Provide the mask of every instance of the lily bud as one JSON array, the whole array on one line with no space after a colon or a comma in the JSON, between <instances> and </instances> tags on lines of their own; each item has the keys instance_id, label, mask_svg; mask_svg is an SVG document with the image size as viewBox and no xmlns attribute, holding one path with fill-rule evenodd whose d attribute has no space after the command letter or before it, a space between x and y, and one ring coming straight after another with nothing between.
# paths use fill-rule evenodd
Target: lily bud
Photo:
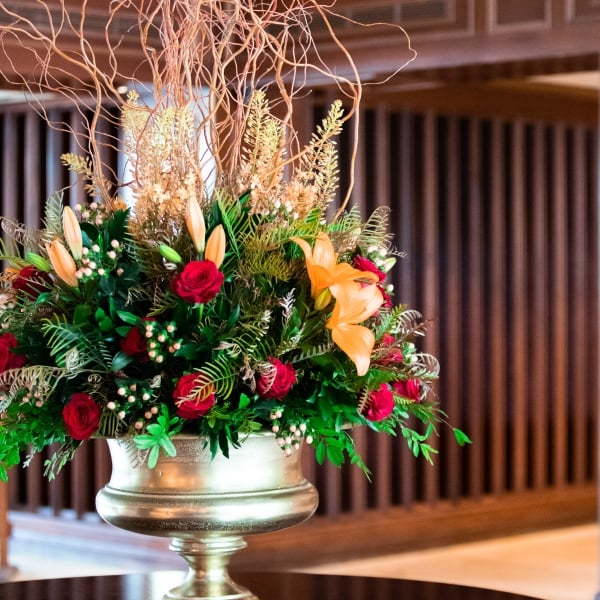
<instances>
[{"instance_id":1,"label":"lily bud","mask_svg":"<svg viewBox=\"0 0 600 600\"><path fill-rule=\"evenodd\" d=\"M182 259L178 252L169 246L161 243L159 246L159 251L162 256L169 261L177 264L182 262Z\"/></svg>"},{"instance_id":2,"label":"lily bud","mask_svg":"<svg viewBox=\"0 0 600 600\"><path fill-rule=\"evenodd\" d=\"M212 261L219 269L224 259L226 243L226 236L222 225L218 225L212 232L207 241L205 251L205 259Z\"/></svg>"},{"instance_id":3,"label":"lily bud","mask_svg":"<svg viewBox=\"0 0 600 600\"><path fill-rule=\"evenodd\" d=\"M71 252L72 257L76 260L80 260L82 256L82 234L80 226L76 216L69 206L64 206L63 211L62 220L64 236Z\"/></svg>"},{"instance_id":4,"label":"lily bud","mask_svg":"<svg viewBox=\"0 0 600 600\"><path fill-rule=\"evenodd\" d=\"M68 285L72 287L78 287L78 280L76 274L77 268L74 259L59 239L46 244L46 249L53 268L57 276Z\"/></svg>"},{"instance_id":5,"label":"lily bud","mask_svg":"<svg viewBox=\"0 0 600 600\"><path fill-rule=\"evenodd\" d=\"M40 271L48 273L52 269L50 262L38 254L31 252L25 252L25 259L28 262Z\"/></svg>"},{"instance_id":6,"label":"lily bud","mask_svg":"<svg viewBox=\"0 0 600 600\"><path fill-rule=\"evenodd\" d=\"M195 247L199 253L203 252L205 245L206 228L203 213L198 201L194 198L190 197L188 200L187 205L186 224Z\"/></svg>"}]
</instances>

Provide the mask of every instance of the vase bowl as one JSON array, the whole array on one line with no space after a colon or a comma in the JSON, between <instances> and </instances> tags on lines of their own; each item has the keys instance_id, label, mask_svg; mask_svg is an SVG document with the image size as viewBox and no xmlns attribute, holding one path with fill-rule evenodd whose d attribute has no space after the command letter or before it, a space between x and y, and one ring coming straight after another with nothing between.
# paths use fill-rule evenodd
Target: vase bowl
<instances>
[{"instance_id":1,"label":"vase bowl","mask_svg":"<svg viewBox=\"0 0 600 600\"><path fill-rule=\"evenodd\" d=\"M287 456L275 442L273 434L250 434L239 448L231 448L228 459L220 453L213 458L204 440L195 436L178 436L173 439L177 452L175 457L161 456L156 466L150 470L131 440L107 439L112 462L112 474L109 482L98 494L96 500L97 511L104 520L119 528L138 533L171 538L171 549L185 557L190 569L185 583L166 594L164 599L216 599L239 600L256 598L251 592L235 584L228 575L227 567L230 556L247 545L243 536L280 530L305 521L315 512L318 502L317 489L303 477L299 450Z\"/></svg>"}]
</instances>

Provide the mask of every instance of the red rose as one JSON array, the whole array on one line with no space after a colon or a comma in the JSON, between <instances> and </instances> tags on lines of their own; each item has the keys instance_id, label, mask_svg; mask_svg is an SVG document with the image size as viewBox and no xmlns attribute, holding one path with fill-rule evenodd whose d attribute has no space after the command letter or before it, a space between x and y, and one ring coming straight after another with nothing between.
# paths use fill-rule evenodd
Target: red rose
<instances>
[{"instance_id":1,"label":"red rose","mask_svg":"<svg viewBox=\"0 0 600 600\"><path fill-rule=\"evenodd\" d=\"M393 394L388 384L382 383L378 389L370 393L368 403L366 409L363 414L370 421L380 421L391 415L394 409L395 405Z\"/></svg>"},{"instance_id":2,"label":"red rose","mask_svg":"<svg viewBox=\"0 0 600 600\"><path fill-rule=\"evenodd\" d=\"M383 302L381 306L384 308L391 308L393 305L392 298L388 292L384 289L382 285L378 284L377 285L377 286L382 295L383 299Z\"/></svg>"},{"instance_id":3,"label":"red rose","mask_svg":"<svg viewBox=\"0 0 600 600\"><path fill-rule=\"evenodd\" d=\"M171 282L171 290L180 297L189 302L203 304L209 301L215 297L219 291L224 280L224 276L212 261L208 260L201 261L193 261L185 265L183 271L175 275Z\"/></svg>"},{"instance_id":4,"label":"red rose","mask_svg":"<svg viewBox=\"0 0 600 600\"><path fill-rule=\"evenodd\" d=\"M147 339L137 326L132 326L125 337L120 339L120 345L121 349L126 355L131 356L140 361L145 362L149 360L147 346ZM146 321L154 321L154 319L148 317L143 319Z\"/></svg>"},{"instance_id":5,"label":"red rose","mask_svg":"<svg viewBox=\"0 0 600 600\"><path fill-rule=\"evenodd\" d=\"M396 340L392 335L386 333L383 336L381 342L382 345L379 356L375 362L381 365L392 365L402 363L403 359L403 354L401 348L395 346Z\"/></svg>"},{"instance_id":6,"label":"red rose","mask_svg":"<svg viewBox=\"0 0 600 600\"><path fill-rule=\"evenodd\" d=\"M8 333L6 334L0 335L0 373L9 369L22 367L26 363L26 358L24 355L20 355L13 352L13 349L18 346L18 342L13 334Z\"/></svg>"},{"instance_id":7,"label":"red rose","mask_svg":"<svg viewBox=\"0 0 600 600\"><path fill-rule=\"evenodd\" d=\"M100 423L101 411L100 407L89 394L83 393L73 393L69 401L64 407L62 412L68 435L74 439L82 441L90 438L92 434L96 432Z\"/></svg>"},{"instance_id":8,"label":"red rose","mask_svg":"<svg viewBox=\"0 0 600 600\"><path fill-rule=\"evenodd\" d=\"M179 380L173 392L173 397L177 406L177 415L186 419L196 419L206 414L215 403L214 385L206 379L203 374L191 373L182 376ZM197 395L192 396L194 390L201 390Z\"/></svg>"},{"instance_id":9,"label":"red rose","mask_svg":"<svg viewBox=\"0 0 600 600\"><path fill-rule=\"evenodd\" d=\"M396 342L396 338L392 335L388 333L384 333L381 340L382 345L389 347L394 345Z\"/></svg>"},{"instance_id":10,"label":"red rose","mask_svg":"<svg viewBox=\"0 0 600 600\"><path fill-rule=\"evenodd\" d=\"M288 363L284 363L278 359L272 357L269 359L273 368L269 370L266 374L260 375L257 382L257 392L263 398L281 400L286 396L290 389L297 381L294 367Z\"/></svg>"},{"instance_id":11,"label":"red rose","mask_svg":"<svg viewBox=\"0 0 600 600\"><path fill-rule=\"evenodd\" d=\"M379 282L382 282L386 277L385 273L382 271L369 259L360 255L356 255L353 259L353 266L357 269L361 271L370 272L375 274L378 278Z\"/></svg>"},{"instance_id":12,"label":"red rose","mask_svg":"<svg viewBox=\"0 0 600 600\"><path fill-rule=\"evenodd\" d=\"M392 387L396 393L404 398L418 402L420 398L420 380L412 378L407 380L399 381L392 383Z\"/></svg>"},{"instance_id":13,"label":"red rose","mask_svg":"<svg viewBox=\"0 0 600 600\"><path fill-rule=\"evenodd\" d=\"M40 294L48 289L51 282L48 274L35 268L34 266L29 265L20 270L16 277L12 282L12 287L16 292L20 291L25 294L32 297L36 297Z\"/></svg>"}]
</instances>

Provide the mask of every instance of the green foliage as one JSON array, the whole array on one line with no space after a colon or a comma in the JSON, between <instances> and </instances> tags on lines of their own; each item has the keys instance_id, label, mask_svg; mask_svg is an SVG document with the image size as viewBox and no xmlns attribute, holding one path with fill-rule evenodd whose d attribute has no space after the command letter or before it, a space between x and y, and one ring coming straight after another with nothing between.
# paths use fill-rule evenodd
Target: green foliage
<instances>
[{"instance_id":1,"label":"green foliage","mask_svg":"<svg viewBox=\"0 0 600 600\"><path fill-rule=\"evenodd\" d=\"M157 418L155 423L147 426L145 434L140 434L134 438L134 442L137 448L148 453L148 464L149 468L155 468L161 451L167 456L175 456L176 450L171 440L172 437L181 430L183 423L178 417L171 417L167 406L163 404L161 407L161 413Z\"/></svg>"},{"instance_id":2,"label":"green foliage","mask_svg":"<svg viewBox=\"0 0 600 600\"><path fill-rule=\"evenodd\" d=\"M47 338L50 355L55 359L57 366L65 369L69 372L74 373L86 368L92 368L107 370L112 361L112 357L105 345L100 331L90 328L83 336L81 322L73 324L48 320L42 324L42 331ZM86 309L80 304L79 308ZM83 327L85 332L88 327Z\"/></svg>"}]
</instances>

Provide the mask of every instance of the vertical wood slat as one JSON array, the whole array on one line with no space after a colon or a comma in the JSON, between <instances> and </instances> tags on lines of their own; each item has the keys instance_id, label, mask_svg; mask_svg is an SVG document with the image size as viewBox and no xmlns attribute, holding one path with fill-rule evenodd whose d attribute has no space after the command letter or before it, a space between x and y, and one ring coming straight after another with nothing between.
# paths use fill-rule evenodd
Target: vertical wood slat
<instances>
[{"instance_id":1,"label":"vertical wood slat","mask_svg":"<svg viewBox=\"0 0 600 600\"><path fill-rule=\"evenodd\" d=\"M391 171L390 150L391 146L390 139L390 116L386 107L379 105L375 111L375 138L377 142L375 149L375 188L373 192L375 197L375 203L379 206L389 206L390 200L390 186ZM382 510L387 509L392 503L392 477L391 466L392 462L391 449L391 440L385 436L378 435L376 436L370 435L376 448L370 460L376 470L376 476L371 484L375 486L375 508Z\"/></svg>"},{"instance_id":2,"label":"vertical wood slat","mask_svg":"<svg viewBox=\"0 0 600 600\"><path fill-rule=\"evenodd\" d=\"M510 269L510 330L510 363L512 367L512 374L506 383L511 399L512 416L510 424L513 433L511 440L511 488L517 492L522 492L526 489L528 450L527 439L528 409L527 384L528 370L526 366L528 359L526 334L528 313L526 260L527 254L525 225L526 221L524 179L524 123L519 119L512 125L512 141L510 149L512 155L511 174L512 179L510 212L510 229L512 233Z\"/></svg>"},{"instance_id":3,"label":"vertical wood slat","mask_svg":"<svg viewBox=\"0 0 600 600\"><path fill-rule=\"evenodd\" d=\"M64 133L55 128L49 128L47 132L46 147L46 174L45 197L48 197L64 187L63 178L64 168L60 161L55 160L62 154L62 140ZM48 116L51 121L58 121L60 118L59 112L55 110L50 110Z\"/></svg>"},{"instance_id":4,"label":"vertical wood slat","mask_svg":"<svg viewBox=\"0 0 600 600\"><path fill-rule=\"evenodd\" d=\"M423 313L426 318L439 319L439 280L440 276L439 265L438 227L439 211L438 201L439 187L437 164L438 149L437 136L437 115L429 110L424 116L422 169L423 183L423 223L422 234L424 238L422 242L423 259ZM436 466L426 470L424 476L424 498L427 503L434 504L439 498L438 463ZM439 328L431 328L426 337L423 346L424 351L435 355L439 355ZM436 444L438 440L433 440L432 447Z\"/></svg>"},{"instance_id":5,"label":"vertical wood slat","mask_svg":"<svg viewBox=\"0 0 600 600\"><path fill-rule=\"evenodd\" d=\"M88 495L90 494L88 473L90 472L89 449L89 444L85 444L77 453L71 464L71 485L69 489L70 493L70 506L74 511L78 518L81 518L89 509Z\"/></svg>"},{"instance_id":6,"label":"vertical wood slat","mask_svg":"<svg viewBox=\"0 0 600 600\"><path fill-rule=\"evenodd\" d=\"M414 218L415 209L413 203L405 200L416 195L416 163L414 147L415 133L414 116L406 110L399 115L393 139L397 140L396 174L398 178L395 183L398 189L397 198L389 199L392 210L392 227L396 234L396 243L401 250L410 252L415 245L414 239L415 235ZM397 495L402 505L410 509L416 501L415 480L416 465L412 456L405 446L400 446L399 471L395 478L399 487ZM414 306L415 292L415 269L409 267L415 259L409 252L407 257L399 260L399 264L396 270L396 297L398 301Z\"/></svg>"},{"instance_id":7,"label":"vertical wood slat","mask_svg":"<svg viewBox=\"0 0 600 600\"><path fill-rule=\"evenodd\" d=\"M472 402L469 407L469 433L474 439L483 440L485 435L483 424L484 417L485 387L483 381L483 357L484 353L483 336L484 329L482 284L483 278L482 256L484 255L482 226L483 222L481 200L481 169L480 154L481 142L480 123L478 119L471 119L469 124L468 143L469 170L468 209L467 220L468 244L465 249L468 254L467 268L468 284L466 294L466 309L468 316L466 327L467 340L464 359L467 365L466 377L469 384ZM469 492L471 496L478 497L483 493L485 462L483 452L469 452Z\"/></svg>"},{"instance_id":8,"label":"vertical wood slat","mask_svg":"<svg viewBox=\"0 0 600 600\"><path fill-rule=\"evenodd\" d=\"M490 272L489 287L497 292L489 295L489 367L490 371L488 383L490 408L489 412L490 458L490 491L497 495L506 491L506 470L505 466L507 442L506 371L507 367L505 350L507 342L507 331L506 304L504 293L506 282L506 241L504 233L504 225L506 218L506 197L504 148L506 143L503 121L494 118L490 127L490 157L489 161L490 184L489 189L490 201L489 268Z\"/></svg>"},{"instance_id":9,"label":"vertical wood slat","mask_svg":"<svg viewBox=\"0 0 600 600\"><path fill-rule=\"evenodd\" d=\"M553 485L564 486L567 480L567 425L569 417L567 407L567 399L569 392L567 370L568 370L566 349L570 347L568 332L568 302L567 255L565 251L567 247L567 221L568 209L566 191L567 187L566 166L565 126L559 123L553 127L552 176L552 243L550 255L552 270L551 292L553 300L551 315L553 330L553 338L550 350L553 378L551 393L553 418L552 445L552 463Z\"/></svg>"},{"instance_id":10,"label":"vertical wood slat","mask_svg":"<svg viewBox=\"0 0 600 600\"><path fill-rule=\"evenodd\" d=\"M598 129L588 133L590 140L589 156L586 169L590 187L588 215L589 243L586 251L587 263L591 269L588 278L590 283L589 290L588 304L586 308L587 319L587 330L596 333L600 330L600 193L600 176L598 167L600 159L600 142ZM589 383L588 394L590 405L589 427L590 435L587 460L590 466L587 477L600 478L600 401L600 373L598 367L598 357L600 353L600 343L599 336L593 334L587 341L588 354L584 369L590 375L586 378ZM589 453L589 448L597 450Z\"/></svg>"},{"instance_id":11,"label":"vertical wood slat","mask_svg":"<svg viewBox=\"0 0 600 600\"><path fill-rule=\"evenodd\" d=\"M529 388L529 396L536 399L536 406L532 416L532 468L533 488L540 489L547 486L548 442L547 424L548 420L548 348L550 348L547 292L548 276L545 266L548 254L548 242L546 206L548 192L546 188L546 176L547 164L545 152L544 124L535 124L533 131L531 165L532 163L532 213L539 216L532 221L532 267L531 278L532 282L530 298L531 312L531 327L538 343L532 345L531 358L531 384Z\"/></svg>"},{"instance_id":12,"label":"vertical wood slat","mask_svg":"<svg viewBox=\"0 0 600 600\"><path fill-rule=\"evenodd\" d=\"M446 256L446 268L445 307L446 323L445 327L446 347L445 355L449 358L443 366L445 397L444 407L447 413L459 422L462 421L461 406L461 353L463 342L461 333L464 326L463 313L461 254L462 222L461 200L460 161L462 154L462 147L460 143L459 118L453 117L448 119L448 127L446 144L447 170L445 186L447 195L444 210L444 220L447 233L444 252ZM448 498L457 501L461 494L462 466L461 455L462 451L450 436L446 436L443 453L452 469L452 474L448 482Z\"/></svg>"},{"instance_id":13,"label":"vertical wood slat","mask_svg":"<svg viewBox=\"0 0 600 600\"><path fill-rule=\"evenodd\" d=\"M2 181L2 215L9 218L14 219L18 219L18 202L19 194L18 179L17 175L18 171L18 156L17 152L19 136L18 127L17 114L13 113L4 114L4 128L2 134L2 170L3 174Z\"/></svg>"},{"instance_id":14,"label":"vertical wood slat","mask_svg":"<svg viewBox=\"0 0 600 600\"><path fill-rule=\"evenodd\" d=\"M23 194L24 198L38 199L43 195L42 182L39 174L44 171L41 161L42 154L40 151L41 142L40 129L41 125L37 113L29 112L25 115L24 136L24 162L25 168L24 177ZM39 203L35 202L26 202L23 207L24 213L23 215L24 223L29 226L36 227L40 223L41 215L41 207Z\"/></svg>"},{"instance_id":15,"label":"vertical wood slat","mask_svg":"<svg viewBox=\"0 0 600 600\"><path fill-rule=\"evenodd\" d=\"M586 280L586 263L579 258L585 256L587 243L586 226L587 211L586 200L588 193L585 173L586 157L584 128L579 126L574 128L573 147L569 171L572 175L569 186L572 191L572 198L567 201L572 217L569 236L573 259L569 264L571 301L570 356L569 372L577 371L578 365L585 364L587 350L585 342L588 334L586 330L587 325L586 306L587 291ZM584 483L586 478L586 449L589 443L586 424L587 402L586 383L582 377L571 378L569 386L571 405L569 411L574 422L571 432L573 481L579 484Z\"/></svg>"},{"instance_id":16,"label":"vertical wood slat","mask_svg":"<svg viewBox=\"0 0 600 600\"><path fill-rule=\"evenodd\" d=\"M367 182L367 161L365 143L366 130L365 125L366 116L364 110L360 109L359 116L358 131L352 130L353 143L357 143L356 149L357 153L355 162L356 168L354 185L352 193L354 199L360 199L352 201L360 206L364 217L365 207L365 199L370 195ZM349 496L350 511L355 514L362 514L367 509L367 482L363 473L358 469L351 469L347 475L349 479ZM367 442L367 431L363 428L359 428L353 432L354 443L359 454L366 460ZM353 138L357 135L358 139Z\"/></svg>"}]
</instances>

